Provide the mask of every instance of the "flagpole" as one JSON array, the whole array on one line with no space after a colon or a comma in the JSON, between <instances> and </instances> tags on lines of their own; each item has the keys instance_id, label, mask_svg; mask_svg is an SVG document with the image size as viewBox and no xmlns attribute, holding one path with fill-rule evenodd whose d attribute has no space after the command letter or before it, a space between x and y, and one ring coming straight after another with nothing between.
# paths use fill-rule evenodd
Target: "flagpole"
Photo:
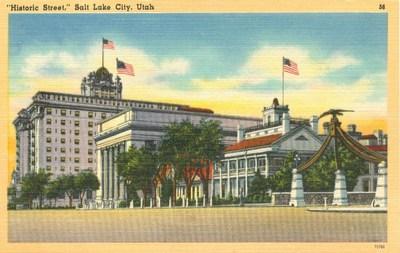
<instances>
[{"instance_id":1,"label":"flagpole","mask_svg":"<svg viewBox=\"0 0 400 253\"><path fill-rule=\"evenodd\" d=\"M282 57L282 104L284 107L284 57Z\"/></svg>"},{"instance_id":2,"label":"flagpole","mask_svg":"<svg viewBox=\"0 0 400 253\"><path fill-rule=\"evenodd\" d=\"M102 68L104 68L104 38L102 38Z\"/></svg>"}]
</instances>

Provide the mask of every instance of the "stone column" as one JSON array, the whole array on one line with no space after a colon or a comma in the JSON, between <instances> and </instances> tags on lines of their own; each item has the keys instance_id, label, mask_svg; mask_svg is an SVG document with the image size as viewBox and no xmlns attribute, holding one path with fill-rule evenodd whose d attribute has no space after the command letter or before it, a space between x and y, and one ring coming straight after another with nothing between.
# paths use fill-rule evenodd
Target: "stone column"
<instances>
[{"instance_id":1,"label":"stone column","mask_svg":"<svg viewBox=\"0 0 400 253\"><path fill-rule=\"evenodd\" d=\"M248 190L248 160L246 156L245 161L245 190L244 194L247 198Z\"/></svg>"},{"instance_id":2,"label":"stone column","mask_svg":"<svg viewBox=\"0 0 400 253\"><path fill-rule=\"evenodd\" d=\"M108 176L109 172L108 153L108 149L104 149L103 152L103 164L104 182L104 189L103 200L109 199L108 198L108 197L109 189L108 191L109 183L108 185L109 181Z\"/></svg>"},{"instance_id":3,"label":"stone column","mask_svg":"<svg viewBox=\"0 0 400 253\"><path fill-rule=\"evenodd\" d=\"M377 186L375 196L373 203L374 208L375 207L387 207L387 168L385 160L378 165L378 171Z\"/></svg>"},{"instance_id":4,"label":"stone column","mask_svg":"<svg viewBox=\"0 0 400 253\"><path fill-rule=\"evenodd\" d=\"M236 161L236 197L239 197L239 166L238 159L236 159L235 163Z\"/></svg>"},{"instance_id":5,"label":"stone column","mask_svg":"<svg viewBox=\"0 0 400 253\"><path fill-rule=\"evenodd\" d=\"M231 194L230 177L230 165L231 161L229 160L227 163L227 188L225 196L225 200L227 197L227 196Z\"/></svg>"},{"instance_id":6,"label":"stone column","mask_svg":"<svg viewBox=\"0 0 400 253\"><path fill-rule=\"evenodd\" d=\"M302 176L301 174L297 172L297 169L293 169L292 172L293 175L292 179L291 190L289 206L300 207L301 207L305 206L304 195L303 187Z\"/></svg>"},{"instance_id":7,"label":"stone column","mask_svg":"<svg viewBox=\"0 0 400 253\"><path fill-rule=\"evenodd\" d=\"M348 205L347 193L346 186L346 181L345 176L342 170L338 170L334 173L336 174L335 183L334 195L332 204L335 205L341 206L342 205Z\"/></svg>"},{"instance_id":8,"label":"stone column","mask_svg":"<svg viewBox=\"0 0 400 253\"><path fill-rule=\"evenodd\" d=\"M96 192L96 201L99 202L102 200L104 192L104 183L103 176L104 178L103 172L104 174L103 168L102 151L99 149L96 150L97 168L97 176L100 183L99 191L98 189Z\"/></svg>"}]
</instances>

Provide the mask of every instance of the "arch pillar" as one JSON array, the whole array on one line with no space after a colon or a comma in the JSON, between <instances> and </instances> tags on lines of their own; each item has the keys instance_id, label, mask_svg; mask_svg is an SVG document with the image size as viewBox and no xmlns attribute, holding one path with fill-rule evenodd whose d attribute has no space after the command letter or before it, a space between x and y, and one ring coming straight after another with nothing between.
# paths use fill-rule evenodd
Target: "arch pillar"
<instances>
[{"instance_id":1,"label":"arch pillar","mask_svg":"<svg viewBox=\"0 0 400 253\"><path fill-rule=\"evenodd\" d=\"M348 205L347 192L346 185L346 181L345 176L342 170L338 170L334 173L336 174L335 183L334 195L332 204L335 205L341 206L346 205Z\"/></svg>"}]
</instances>

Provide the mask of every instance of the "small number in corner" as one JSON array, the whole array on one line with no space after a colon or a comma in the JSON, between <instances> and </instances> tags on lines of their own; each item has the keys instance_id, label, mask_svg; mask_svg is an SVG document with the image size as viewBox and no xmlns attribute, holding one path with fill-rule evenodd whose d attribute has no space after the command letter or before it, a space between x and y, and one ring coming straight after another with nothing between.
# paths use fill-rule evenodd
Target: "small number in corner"
<instances>
[{"instance_id":1,"label":"small number in corner","mask_svg":"<svg viewBox=\"0 0 400 253\"><path fill-rule=\"evenodd\" d=\"M379 4L379 10L385 10L385 4Z\"/></svg>"}]
</instances>

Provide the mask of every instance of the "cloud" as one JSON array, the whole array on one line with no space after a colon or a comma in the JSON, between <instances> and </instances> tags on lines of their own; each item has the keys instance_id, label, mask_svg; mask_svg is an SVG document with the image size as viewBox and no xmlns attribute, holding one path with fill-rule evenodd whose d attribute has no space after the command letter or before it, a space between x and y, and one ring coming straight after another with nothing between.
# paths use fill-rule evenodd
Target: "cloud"
<instances>
[{"instance_id":1,"label":"cloud","mask_svg":"<svg viewBox=\"0 0 400 253\"><path fill-rule=\"evenodd\" d=\"M159 67L159 71L160 75L169 75L173 74L178 75L183 75L187 73L190 67L190 64L188 60L181 58L176 58L174 59L167 59L162 61Z\"/></svg>"},{"instance_id":2,"label":"cloud","mask_svg":"<svg viewBox=\"0 0 400 253\"><path fill-rule=\"evenodd\" d=\"M320 59L311 56L311 52L301 47L289 46L265 46L254 51L236 73L231 76L221 77L206 80L198 79L193 79L193 85L198 88L205 89L212 87L215 89L229 89L247 85L259 85L271 80L281 80L282 74L282 57L284 56L296 62L298 65L300 76L294 76L289 74L285 75L285 79L288 79L295 84L302 83L316 78L320 78L331 72L339 70L349 66L358 65L359 61L353 57L342 52L335 52L327 58Z\"/></svg>"}]
</instances>

